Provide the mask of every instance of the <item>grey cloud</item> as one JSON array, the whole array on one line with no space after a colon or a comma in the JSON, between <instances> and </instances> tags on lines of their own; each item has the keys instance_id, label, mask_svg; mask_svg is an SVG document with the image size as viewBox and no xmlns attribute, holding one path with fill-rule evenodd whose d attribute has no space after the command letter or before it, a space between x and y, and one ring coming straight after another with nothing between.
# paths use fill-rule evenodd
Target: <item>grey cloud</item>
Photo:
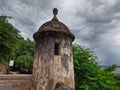
<instances>
[{"instance_id":1,"label":"grey cloud","mask_svg":"<svg viewBox=\"0 0 120 90\"><path fill-rule=\"evenodd\" d=\"M33 33L32 34L37 30L34 29L38 29L34 27L40 27L36 25L39 25L38 22L42 22L40 21L50 18L48 17L47 17L49 12L53 11L52 10L52 9L54 2L50 2L49 0L33 0L35 1L31 0L21 0L15 1L17 0L10 1L12 0L4 1L6 0L2 1L4 0L0 1L0 2L3 6L4 3L4 6L2 7L6 8L6 10L2 10L1 14L2 13L7 13L5 14L13 17L14 17L15 21L19 23L21 25L17 25L19 29L23 29L20 31L24 31L22 32L26 31L27 28L29 31L29 32L25 34ZM51 7L51 11L49 10ZM23 28L20 27L22 26Z\"/></svg>"},{"instance_id":2,"label":"grey cloud","mask_svg":"<svg viewBox=\"0 0 120 90\"><path fill-rule=\"evenodd\" d=\"M109 23L114 19L115 19L119 18L114 15L120 12L120 1L115 1L117 2L113 5L109 5L106 3L97 4L101 2L98 0L93 0L91 1L95 1L91 3L92 5L89 9L88 7L86 11L86 9L81 11L79 11L79 8L76 14L76 16L77 14L79 18L80 16L86 19L86 22L89 23L96 24L97 23L101 24L105 23Z\"/></svg>"},{"instance_id":3,"label":"grey cloud","mask_svg":"<svg viewBox=\"0 0 120 90\"><path fill-rule=\"evenodd\" d=\"M5 1L3 0L1 0L0 7L2 10L3 8L4 5L5 7Z\"/></svg>"},{"instance_id":4,"label":"grey cloud","mask_svg":"<svg viewBox=\"0 0 120 90\"><path fill-rule=\"evenodd\" d=\"M70 7L66 9L63 8L63 1L57 0L52 1L48 0L4 0L0 0L0 14L3 13L7 15L13 16L14 18L13 17L15 23L13 24L22 32L21 34L25 37L33 38L32 37L33 33L36 32L40 25L47 21L49 21L52 17L52 9L57 6L57 8L60 8L62 14L59 14L61 19L60 21L62 21L67 25L68 25L72 32L75 34L76 38L75 42L73 43L77 43L84 46L84 45L94 51L95 49L95 52L98 56L102 62L104 64L109 65L113 63L120 63L119 58L120 60L119 54L115 53L120 51L115 51L116 47L114 46L113 45L112 47L114 39L111 41L108 40L107 37L114 37L115 34L109 34L115 30L116 30L116 27L119 27L120 19L120 15L119 17L120 11L120 1L118 0L116 0L116 3L111 5L112 4L107 3L107 1L97 0L83 0L87 5L88 3L91 5L85 6L73 5L73 7ZM82 0L78 1L73 1L80 4ZM111 44L111 46L107 46L110 44ZM114 58L114 62L113 60Z\"/></svg>"},{"instance_id":5,"label":"grey cloud","mask_svg":"<svg viewBox=\"0 0 120 90\"><path fill-rule=\"evenodd\" d=\"M28 7L28 5L32 7L34 8L32 9L39 9L45 11L43 10L48 11L50 11L47 9L50 9L54 4L54 2L47 0L33 0L35 1L31 0L21 0L21 3L27 5Z\"/></svg>"},{"instance_id":6,"label":"grey cloud","mask_svg":"<svg viewBox=\"0 0 120 90\"><path fill-rule=\"evenodd\" d=\"M115 52L113 52L116 48L120 48L113 46L113 45L114 39L110 40L112 41L107 40L107 38L114 37L115 34L106 34L112 32L113 30L116 31L117 24L113 22L116 21L118 22L116 23L120 23L119 19L120 7L120 1L118 1L116 0L116 3L112 5L106 4L108 3L103 3L98 0L93 0L88 2L92 4L91 7L87 8L89 10L85 10L87 9L81 11L81 9L77 9L75 16L78 19L80 17L84 18L84 23L83 21L82 25L78 24L76 29L74 33L75 33L77 38L76 42L82 43L82 44L87 46L93 50L99 48L100 48L99 50L94 53L97 53L99 58L99 59L105 61L101 63L103 64L110 65L113 63L113 64L117 64L120 63L119 58L120 60L120 57L118 53L115 53L118 51L119 53L119 49ZM84 32L88 32L86 33L84 35ZM106 46L110 44L111 46ZM78 22L76 23L80 23L82 22ZM85 26L82 28L80 27ZM79 21L81 21L80 20L76 20ZM117 16L115 15L118 14ZM82 30L79 29L81 28ZM118 31L119 32L120 34L120 31ZM91 32L93 33L88 33ZM103 37L102 39L100 38ZM112 45L113 47L111 47ZM96 2L93 2L94 1ZM105 35L107 36L104 36Z\"/></svg>"}]
</instances>

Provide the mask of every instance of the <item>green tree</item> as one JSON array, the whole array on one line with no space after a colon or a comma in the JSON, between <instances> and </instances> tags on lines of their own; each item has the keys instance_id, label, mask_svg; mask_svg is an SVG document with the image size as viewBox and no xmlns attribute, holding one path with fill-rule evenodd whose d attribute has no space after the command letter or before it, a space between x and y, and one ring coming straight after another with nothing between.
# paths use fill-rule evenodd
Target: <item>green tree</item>
<instances>
[{"instance_id":1,"label":"green tree","mask_svg":"<svg viewBox=\"0 0 120 90\"><path fill-rule=\"evenodd\" d=\"M73 54L74 64L75 76L75 80L76 90L120 90L120 87L118 86L113 74L110 72L108 71L110 70L102 70L97 63L97 57L88 49L83 48L85 47L81 47L78 45L73 45Z\"/></svg>"},{"instance_id":2,"label":"green tree","mask_svg":"<svg viewBox=\"0 0 120 90\"><path fill-rule=\"evenodd\" d=\"M18 33L20 33L18 29L17 29L10 23L9 23L8 19L12 18L11 17L5 16L0 16L0 62L7 61L11 60L10 59L10 55L11 57L12 52L14 52L17 45L17 41L18 41L20 37L21 39L21 35Z\"/></svg>"},{"instance_id":3,"label":"green tree","mask_svg":"<svg viewBox=\"0 0 120 90\"><path fill-rule=\"evenodd\" d=\"M24 68L32 68L33 63L34 49L34 45L35 45L34 41L29 40L31 39L24 40L24 39L20 41L18 49L16 50L14 58L15 62L15 67Z\"/></svg>"},{"instance_id":4,"label":"green tree","mask_svg":"<svg viewBox=\"0 0 120 90\"><path fill-rule=\"evenodd\" d=\"M112 72L116 70L117 66L117 65L112 64L114 65L107 67L104 69L105 71Z\"/></svg>"},{"instance_id":5,"label":"green tree","mask_svg":"<svg viewBox=\"0 0 120 90\"><path fill-rule=\"evenodd\" d=\"M13 65L16 67L31 68L32 68L33 61L34 47L34 41L29 40L31 39L24 40L24 38L20 35L20 31L14 27L10 22L9 24L9 19L13 17L5 16L0 16L0 62L1 62L5 63L3 65L5 64L5 68L9 67L8 66L8 61L11 59L15 60L15 64Z\"/></svg>"}]
</instances>

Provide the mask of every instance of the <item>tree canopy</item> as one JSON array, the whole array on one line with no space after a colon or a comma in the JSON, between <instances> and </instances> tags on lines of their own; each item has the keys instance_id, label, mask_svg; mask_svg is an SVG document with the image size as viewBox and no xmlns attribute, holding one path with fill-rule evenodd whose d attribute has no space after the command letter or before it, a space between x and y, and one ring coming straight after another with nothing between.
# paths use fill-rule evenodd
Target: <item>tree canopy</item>
<instances>
[{"instance_id":1,"label":"tree canopy","mask_svg":"<svg viewBox=\"0 0 120 90\"><path fill-rule=\"evenodd\" d=\"M73 45L73 56L74 62L75 78L76 90L82 90L80 89L85 90L119 90L120 88L117 83L118 83L115 79L114 74L111 73L111 72L115 66L113 64L113 66L106 69L105 70L101 69L97 63L97 58L93 53L93 52L88 49L85 49L85 48L78 45Z\"/></svg>"},{"instance_id":2,"label":"tree canopy","mask_svg":"<svg viewBox=\"0 0 120 90\"><path fill-rule=\"evenodd\" d=\"M20 31L14 27L11 23L9 23L8 19L12 18L8 16L0 16L0 62L2 62L4 60L9 60L12 52L16 49L14 48L18 45L16 45L18 40L19 40L20 37L21 39Z\"/></svg>"},{"instance_id":3,"label":"tree canopy","mask_svg":"<svg viewBox=\"0 0 120 90\"><path fill-rule=\"evenodd\" d=\"M12 18L13 17L5 16L0 16L0 62L9 61L10 61L10 59L16 60L15 61L15 62L14 66L19 67L28 68L32 68L33 57L34 51L34 41L30 40L31 39L26 39L26 40L20 35L20 31L14 27L11 23L10 24L8 19Z\"/></svg>"},{"instance_id":4,"label":"tree canopy","mask_svg":"<svg viewBox=\"0 0 120 90\"><path fill-rule=\"evenodd\" d=\"M34 52L34 48L35 44L34 41L29 40L31 39L27 39L25 40L21 40L20 45L19 43L19 47L15 53L14 57L15 63L15 67L27 68L31 68L32 70L33 60Z\"/></svg>"}]
</instances>

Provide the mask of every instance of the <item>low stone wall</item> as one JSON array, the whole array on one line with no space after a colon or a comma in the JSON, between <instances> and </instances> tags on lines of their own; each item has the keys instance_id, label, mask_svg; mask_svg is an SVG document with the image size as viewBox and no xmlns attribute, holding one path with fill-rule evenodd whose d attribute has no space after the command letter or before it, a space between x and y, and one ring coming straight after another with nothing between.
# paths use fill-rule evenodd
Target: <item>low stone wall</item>
<instances>
[{"instance_id":1,"label":"low stone wall","mask_svg":"<svg viewBox=\"0 0 120 90\"><path fill-rule=\"evenodd\" d=\"M10 74L6 75L8 74L4 75L5 74L1 75L0 76L0 85L2 89L4 85L7 85L11 87L12 88L8 90L30 90L32 85L31 81L32 77L32 75L18 74ZM5 88L5 90L6 90L6 89Z\"/></svg>"}]
</instances>

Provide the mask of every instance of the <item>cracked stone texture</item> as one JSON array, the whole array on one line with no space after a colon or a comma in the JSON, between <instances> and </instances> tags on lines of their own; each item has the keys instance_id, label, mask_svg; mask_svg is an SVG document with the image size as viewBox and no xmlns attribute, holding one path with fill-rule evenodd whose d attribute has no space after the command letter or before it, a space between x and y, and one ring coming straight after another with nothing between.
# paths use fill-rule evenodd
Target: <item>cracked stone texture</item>
<instances>
[{"instance_id":1,"label":"cracked stone texture","mask_svg":"<svg viewBox=\"0 0 120 90\"><path fill-rule=\"evenodd\" d=\"M54 16L52 20L47 22L42 25L39 29L33 36L33 37L36 42L36 44L34 56L33 73L32 83L33 85L32 90L53 90L55 89L55 85L59 82L63 82L66 85L72 88L74 88L74 74L73 63L72 46L72 40L73 42L75 38L74 36L70 31L68 27L57 19L57 16L56 16L58 12L57 8L54 8L53 11ZM56 49L55 48L55 44L58 43L59 43L59 55L54 55Z\"/></svg>"},{"instance_id":2,"label":"cracked stone texture","mask_svg":"<svg viewBox=\"0 0 120 90\"><path fill-rule=\"evenodd\" d=\"M54 89L57 82L62 82L69 86L69 87L74 88L74 76L73 63L72 46L72 41L70 37L68 37L61 35L58 33L56 33L55 36L52 35L48 36L43 37L45 38L40 38L36 45L34 58L33 71L33 76L32 81L33 79L33 85L34 89L32 90L52 90ZM60 43L60 55L54 55L54 47L55 43Z\"/></svg>"}]
</instances>

